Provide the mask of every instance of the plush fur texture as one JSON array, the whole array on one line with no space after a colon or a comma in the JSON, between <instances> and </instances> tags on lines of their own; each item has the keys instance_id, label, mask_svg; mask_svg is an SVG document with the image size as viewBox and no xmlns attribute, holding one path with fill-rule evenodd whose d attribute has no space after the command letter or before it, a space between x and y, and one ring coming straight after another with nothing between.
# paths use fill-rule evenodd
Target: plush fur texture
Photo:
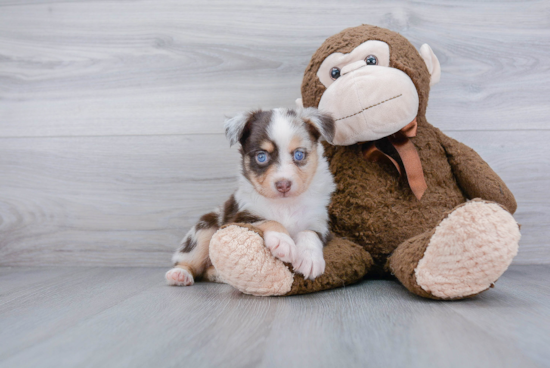
<instances>
[{"instance_id":1,"label":"plush fur texture","mask_svg":"<svg viewBox=\"0 0 550 368\"><path fill-rule=\"evenodd\" d=\"M375 40L382 41L388 44L390 48L390 67L396 68L406 73L414 83L419 94L420 104L418 112L418 116L424 116L427 108L430 78L426 65L419 53L409 41L397 33L381 28L368 25L364 25L347 29L333 36L329 37L313 55L305 71L301 89L303 105L305 107L317 107L326 88L316 75L318 70L325 58L334 53L350 53L358 46L369 40Z\"/></svg>"},{"instance_id":2,"label":"plush fur texture","mask_svg":"<svg viewBox=\"0 0 550 368\"><path fill-rule=\"evenodd\" d=\"M213 236L210 246L211 259L217 270L222 280L235 280L233 286L245 293L258 296L281 295L289 293L293 284L294 276L281 260L274 257L264 245L263 232L257 228L244 224L235 224L223 228Z\"/></svg>"},{"instance_id":3,"label":"plush fur texture","mask_svg":"<svg viewBox=\"0 0 550 368\"><path fill-rule=\"evenodd\" d=\"M480 200L472 200L461 205L446 214L445 218L436 228L412 238L399 245L389 259L388 268L411 292L428 298L448 300L474 296L491 287L507 268L513 258L517 253L520 236L519 227L509 212L496 203Z\"/></svg>"},{"instance_id":4,"label":"plush fur texture","mask_svg":"<svg viewBox=\"0 0 550 368\"><path fill-rule=\"evenodd\" d=\"M442 219L444 214L469 199L479 197L490 200L494 200L512 210L516 208L515 202L508 189L500 179L474 151L456 141L444 136L441 132L424 121L419 124L417 137L413 139L421 160L425 178L428 188L420 202L415 198L405 179L399 176L392 164L371 162L361 159L361 145L327 147L327 155L339 189L335 193L329 210L333 232L339 236L345 236L361 245L370 252L378 266L376 271L383 272L381 267L387 258L397 246L407 239L434 228ZM457 166L450 166L456 160ZM461 153L458 157L452 153ZM466 185L460 186L461 181Z\"/></svg>"},{"instance_id":5,"label":"plush fur texture","mask_svg":"<svg viewBox=\"0 0 550 368\"><path fill-rule=\"evenodd\" d=\"M305 293L338 286L346 283L330 277L332 272L340 272L342 268L361 271L366 275L388 276L392 273L412 292L424 297L436 299L454 299L472 296L492 284L506 269L514 257L519 239L519 232L511 215L516 209L515 199L502 180L474 150L447 136L427 122L425 116L431 84L439 79L439 63L429 47L423 47L422 56L410 42L397 33L378 27L365 25L345 30L327 39L312 57L304 75L302 86L302 99L304 107L317 107L326 89L316 75L323 61L333 53L350 53L358 46L372 39L388 43L390 50L389 67L398 69L410 78L418 92L417 133L411 140L418 154L428 188L420 201L414 196L405 177L400 175L391 163L366 161L363 156L364 144L360 142L346 146L332 146L325 142L325 153L337 185L329 210L331 229L337 237L346 238L346 242L333 241L334 252L328 253L325 247L325 260L327 265L322 284L302 283L295 276L291 293ZM386 137L375 142L377 147L399 163L401 159ZM473 205L464 210L463 205L474 198L484 199L483 205ZM494 212L496 207L506 209L510 214L504 214L502 209L490 217L485 214ZM447 251L453 252L452 263L445 255ZM356 243L367 255L357 252ZM485 220L471 222L468 218ZM338 124L334 127L338 135ZM476 242L472 238L483 239Z\"/></svg>"},{"instance_id":6,"label":"plush fur texture","mask_svg":"<svg viewBox=\"0 0 550 368\"><path fill-rule=\"evenodd\" d=\"M304 294L349 285L361 280L372 263L371 257L359 246L340 238L332 239L324 248L324 255L328 260L324 274L312 280L307 279L295 272L291 264L285 263L271 255L264 245L264 234L260 229L248 224L233 224L224 226L213 236L210 246L210 257L218 272L220 278L244 293L259 296L274 296Z\"/></svg>"},{"instance_id":7,"label":"plush fur texture","mask_svg":"<svg viewBox=\"0 0 550 368\"><path fill-rule=\"evenodd\" d=\"M489 288L503 273L517 253L520 236L519 228L511 214L495 203L482 201L470 201L454 211L437 226L424 253L415 270L415 276L416 282L421 288L437 297L448 299L454 299L479 293Z\"/></svg>"}]
</instances>

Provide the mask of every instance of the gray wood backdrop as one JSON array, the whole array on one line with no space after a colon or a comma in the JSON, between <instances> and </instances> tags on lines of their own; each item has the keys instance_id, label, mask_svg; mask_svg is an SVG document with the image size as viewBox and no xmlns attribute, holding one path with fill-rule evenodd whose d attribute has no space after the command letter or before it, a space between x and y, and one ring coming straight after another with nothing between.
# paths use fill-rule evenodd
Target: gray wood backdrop
<instances>
[{"instance_id":1,"label":"gray wood backdrop","mask_svg":"<svg viewBox=\"0 0 550 368\"><path fill-rule=\"evenodd\" d=\"M302 74L313 52L327 37L347 27L368 23L399 31L417 46L429 43L442 64L442 81L432 89L428 115L429 122L477 150L506 181L520 202L516 218L522 225L523 238L516 264L550 263L550 217L548 213L550 202L550 124L550 5L548 1L512 1L495 3L490 1L281 1L39 1L0 1L0 265L106 265L149 266L168 265L171 253L199 215L222 202L235 187L237 152L229 149L221 130L224 117L249 108L292 106L299 93Z\"/></svg>"}]
</instances>

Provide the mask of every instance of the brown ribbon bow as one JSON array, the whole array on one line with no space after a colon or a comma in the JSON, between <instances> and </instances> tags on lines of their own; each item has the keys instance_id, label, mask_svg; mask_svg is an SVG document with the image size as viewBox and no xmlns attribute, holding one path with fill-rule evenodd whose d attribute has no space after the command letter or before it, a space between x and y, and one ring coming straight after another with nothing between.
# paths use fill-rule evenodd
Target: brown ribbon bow
<instances>
[{"instance_id":1,"label":"brown ribbon bow","mask_svg":"<svg viewBox=\"0 0 550 368\"><path fill-rule=\"evenodd\" d=\"M396 133L392 134L388 139L398 153L403 163L410 188L419 201L427 188L420 159L417 150L409 138L416 136L417 130L417 123L416 118L413 121ZM380 150L375 145L375 141L369 142L363 152L365 158L372 162L376 162L384 160L389 161L397 168L398 172L402 175L401 167L394 159Z\"/></svg>"}]
</instances>

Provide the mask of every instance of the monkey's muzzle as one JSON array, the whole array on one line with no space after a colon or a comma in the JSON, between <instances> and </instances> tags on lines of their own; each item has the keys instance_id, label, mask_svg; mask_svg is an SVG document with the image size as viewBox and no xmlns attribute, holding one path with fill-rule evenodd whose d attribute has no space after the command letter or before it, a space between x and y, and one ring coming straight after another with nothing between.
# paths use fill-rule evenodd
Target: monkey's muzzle
<instances>
[{"instance_id":1,"label":"monkey's muzzle","mask_svg":"<svg viewBox=\"0 0 550 368\"><path fill-rule=\"evenodd\" d=\"M335 120L335 136L331 144L338 145L350 145L358 142L371 141L392 135L402 129L416 117L418 111L419 99L417 91L411 79L403 71L390 67L366 65L365 61L361 60L343 67L339 78L326 89L319 103L319 109L325 112L331 113Z\"/></svg>"}]
</instances>

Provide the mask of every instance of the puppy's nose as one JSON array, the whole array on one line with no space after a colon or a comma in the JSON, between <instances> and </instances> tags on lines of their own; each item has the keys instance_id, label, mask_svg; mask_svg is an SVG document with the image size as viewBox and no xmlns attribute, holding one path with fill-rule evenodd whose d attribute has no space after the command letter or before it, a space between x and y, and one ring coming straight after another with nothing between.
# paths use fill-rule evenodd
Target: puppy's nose
<instances>
[{"instance_id":1,"label":"puppy's nose","mask_svg":"<svg viewBox=\"0 0 550 368\"><path fill-rule=\"evenodd\" d=\"M287 180L280 180L282 181L277 181L275 184L277 190L282 193L285 193L289 191L291 187L291 182Z\"/></svg>"}]
</instances>

